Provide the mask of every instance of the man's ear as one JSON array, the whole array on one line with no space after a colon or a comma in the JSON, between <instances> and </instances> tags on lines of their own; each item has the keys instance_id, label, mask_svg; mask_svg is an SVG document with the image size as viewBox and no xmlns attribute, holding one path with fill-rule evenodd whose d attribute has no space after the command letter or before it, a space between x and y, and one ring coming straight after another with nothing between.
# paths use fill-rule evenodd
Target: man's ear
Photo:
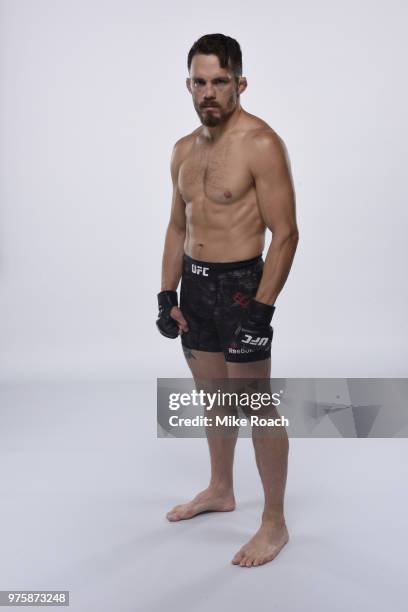
<instances>
[{"instance_id":1,"label":"man's ear","mask_svg":"<svg viewBox=\"0 0 408 612\"><path fill-rule=\"evenodd\" d=\"M246 77L239 77L238 86L238 94L240 94L244 92L247 87L247 81Z\"/></svg>"},{"instance_id":2,"label":"man's ear","mask_svg":"<svg viewBox=\"0 0 408 612\"><path fill-rule=\"evenodd\" d=\"M191 86L191 79L192 78L188 77L186 79L186 85L189 92L192 93Z\"/></svg>"}]
</instances>

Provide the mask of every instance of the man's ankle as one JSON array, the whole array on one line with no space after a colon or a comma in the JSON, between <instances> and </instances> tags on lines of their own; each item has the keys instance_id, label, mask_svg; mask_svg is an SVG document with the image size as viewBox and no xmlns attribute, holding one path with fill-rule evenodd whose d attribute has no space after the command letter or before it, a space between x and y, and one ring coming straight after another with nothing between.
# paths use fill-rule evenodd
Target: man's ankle
<instances>
[{"instance_id":1,"label":"man's ankle","mask_svg":"<svg viewBox=\"0 0 408 612\"><path fill-rule=\"evenodd\" d=\"M264 511L262 515L262 524L266 526L269 525L275 525L282 526L286 524L285 521L284 515L282 511Z\"/></svg>"},{"instance_id":2,"label":"man's ankle","mask_svg":"<svg viewBox=\"0 0 408 612\"><path fill-rule=\"evenodd\" d=\"M223 495L233 494L233 485L232 483L224 482L210 482L210 483L208 488L218 494Z\"/></svg>"}]
</instances>

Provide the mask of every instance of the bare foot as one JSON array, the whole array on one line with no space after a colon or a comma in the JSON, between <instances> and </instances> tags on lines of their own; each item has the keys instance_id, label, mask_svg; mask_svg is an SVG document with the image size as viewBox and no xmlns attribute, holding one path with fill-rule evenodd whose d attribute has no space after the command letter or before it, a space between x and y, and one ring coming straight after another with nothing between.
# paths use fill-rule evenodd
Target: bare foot
<instances>
[{"instance_id":1,"label":"bare foot","mask_svg":"<svg viewBox=\"0 0 408 612\"><path fill-rule=\"evenodd\" d=\"M288 541L289 535L284 521L276 522L270 522L264 521L257 532L238 552L233 558L232 563L244 567L251 567L261 565L273 560Z\"/></svg>"},{"instance_id":2,"label":"bare foot","mask_svg":"<svg viewBox=\"0 0 408 612\"><path fill-rule=\"evenodd\" d=\"M172 510L168 512L166 516L168 520L172 522L191 518L198 514L203 512L214 511L222 512L235 510L235 501L233 492L223 492L217 491L209 487L198 494L194 499L187 503L175 506Z\"/></svg>"}]
</instances>

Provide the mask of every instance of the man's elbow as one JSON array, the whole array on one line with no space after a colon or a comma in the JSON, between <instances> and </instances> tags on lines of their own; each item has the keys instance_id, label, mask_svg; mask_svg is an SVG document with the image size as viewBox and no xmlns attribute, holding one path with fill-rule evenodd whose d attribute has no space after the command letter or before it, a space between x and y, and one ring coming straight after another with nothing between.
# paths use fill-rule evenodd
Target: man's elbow
<instances>
[{"instance_id":1,"label":"man's elbow","mask_svg":"<svg viewBox=\"0 0 408 612\"><path fill-rule=\"evenodd\" d=\"M297 227L287 234L286 242L289 246L291 253L294 255L297 249L298 244L299 240L299 233L297 229Z\"/></svg>"},{"instance_id":2,"label":"man's elbow","mask_svg":"<svg viewBox=\"0 0 408 612\"><path fill-rule=\"evenodd\" d=\"M186 235L186 226L175 222L171 220L168 225L168 232L170 232L173 234L181 237Z\"/></svg>"},{"instance_id":3,"label":"man's elbow","mask_svg":"<svg viewBox=\"0 0 408 612\"><path fill-rule=\"evenodd\" d=\"M289 237L291 241L296 247L299 241L299 232L297 228L295 228L290 232Z\"/></svg>"},{"instance_id":4,"label":"man's elbow","mask_svg":"<svg viewBox=\"0 0 408 612\"><path fill-rule=\"evenodd\" d=\"M273 239L279 242L286 243L291 243L296 247L298 243L299 239L299 232L297 226L286 226L275 229L275 231L272 230Z\"/></svg>"}]
</instances>

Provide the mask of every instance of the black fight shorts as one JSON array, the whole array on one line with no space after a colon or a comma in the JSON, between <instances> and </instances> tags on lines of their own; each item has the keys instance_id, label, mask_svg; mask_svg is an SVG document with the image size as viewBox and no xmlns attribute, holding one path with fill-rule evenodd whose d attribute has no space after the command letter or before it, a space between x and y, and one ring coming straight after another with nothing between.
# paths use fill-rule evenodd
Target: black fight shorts
<instances>
[{"instance_id":1,"label":"black fight shorts","mask_svg":"<svg viewBox=\"0 0 408 612\"><path fill-rule=\"evenodd\" d=\"M226 263L213 263L198 261L184 254L180 296L180 306L190 330L181 334L183 348L211 352L223 352L227 362L252 362L267 359L271 356L271 349L240 348L234 343L233 334L250 300L255 297L262 275L264 263L261 255L245 261Z\"/></svg>"}]
</instances>

